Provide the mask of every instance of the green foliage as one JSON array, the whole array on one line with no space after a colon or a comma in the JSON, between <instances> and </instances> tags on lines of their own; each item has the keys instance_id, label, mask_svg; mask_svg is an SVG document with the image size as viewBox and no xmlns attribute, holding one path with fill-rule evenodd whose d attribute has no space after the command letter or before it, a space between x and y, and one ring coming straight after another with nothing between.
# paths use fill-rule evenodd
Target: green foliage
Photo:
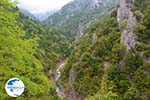
<instances>
[{"instance_id":1,"label":"green foliage","mask_svg":"<svg viewBox=\"0 0 150 100\"><path fill-rule=\"evenodd\" d=\"M84 100L122 100L117 94L110 91L111 92L102 92L98 93L94 96L89 97Z\"/></svg>"},{"instance_id":2,"label":"green foliage","mask_svg":"<svg viewBox=\"0 0 150 100\"><path fill-rule=\"evenodd\" d=\"M142 64L143 66L143 60L139 55L135 54L131 51L129 51L127 55L125 57L125 63L126 61L124 69L127 74L127 75L131 76L130 79L133 75L135 70L136 71Z\"/></svg>"},{"instance_id":3,"label":"green foliage","mask_svg":"<svg viewBox=\"0 0 150 100\"><path fill-rule=\"evenodd\" d=\"M120 44L120 38L119 40L120 35L119 31L118 33L117 23L115 19L114 18L106 17L107 18L103 18L97 21L93 24L92 25L96 25L95 30L91 25L92 29L88 29L89 35L87 35L78 40L74 45L74 48L72 53L67 60L65 67L62 72L61 83L65 89L67 88L68 93L72 87L78 92L78 94L85 96L92 95L98 92L102 84L101 83L102 77L105 71L104 62L105 61L114 62L119 62L120 57L122 49L121 50L122 47L118 44ZM69 86L70 85L66 84L69 80L68 81L69 74L68 74L72 68L73 68L76 73L75 78L75 79L73 82L73 87L71 85L70 89ZM98 38L94 44L92 44L92 37L94 33L96 33L98 37ZM113 53L115 56L115 61L113 58L111 53ZM118 47L119 46L119 48L115 48ZM117 54L117 55L114 54L118 53ZM84 84L87 83L89 84ZM109 26L109 30L108 28Z\"/></svg>"},{"instance_id":4,"label":"green foliage","mask_svg":"<svg viewBox=\"0 0 150 100\"><path fill-rule=\"evenodd\" d=\"M7 80L13 77L17 77L21 79L25 84L25 90L24 94L16 99L17 100L28 100L26 99L35 100L41 100L42 98L48 100L58 100L60 99L56 96L51 95L50 93L55 87L55 83L49 80L46 76L43 71L43 67L39 59L38 60L35 56L37 52L39 45L38 40L39 42L40 38L36 36L31 38L25 38L28 32L29 33L28 29L24 26L26 22L19 24L18 23L18 19L20 18L19 13L18 11L14 10L14 6L8 1L10 0L1 0L0 5L0 28L1 26L0 34L0 92L0 99L3 100L13 100L13 98L9 97L6 93L4 87L4 83L5 84Z\"/></svg>"},{"instance_id":5,"label":"green foliage","mask_svg":"<svg viewBox=\"0 0 150 100\"><path fill-rule=\"evenodd\" d=\"M55 91L56 85L54 81L48 79L48 76L52 79L53 76L49 74L49 70L55 69L56 63L65 58L67 58L64 68L62 69L62 73L60 83L65 92L69 94L73 89L78 94L86 98L84 100L149 100L150 96L150 89L149 85L150 81L150 68L149 64L147 60L150 56L150 49L149 45L150 39L150 33L149 29L150 25L150 19L149 14L150 10L149 1L147 0L139 1L141 0L137 0L133 3L136 5L136 9L132 10L139 10L143 13L142 17L138 15L140 13L135 13L137 18L141 21L139 23L135 28L135 34L137 35L137 39L140 43L136 44L135 47L128 51L126 49L120 42L121 33L120 33L116 19L117 10L115 10L109 15L105 17L102 13L100 18L93 22L89 28L85 30L86 34L76 40L72 44L73 38L69 37L73 36L80 22L84 25L94 18L95 11L92 15L89 14L91 10L84 10L83 14L86 16L82 16L81 12L74 12L74 16L70 17L68 21L63 23L63 27L50 28L42 24L32 20L22 14L14 7L15 3L10 3L9 0L1 0L0 5L0 75L0 100L14 100L5 93L4 85L9 78L16 77L20 78L24 82L26 87L24 94L15 100L60 100L60 98L56 95ZM56 18L56 25L67 13L68 11L66 7L64 7L65 11L64 10L65 15L64 16L54 15ZM124 29L126 27L127 19L125 19L121 25L121 29ZM70 80L70 74L72 70L74 71L73 80ZM111 10L112 5L107 5L108 9L106 10ZM103 7L101 10L107 12ZM93 39L94 35L98 38ZM100 10L96 10L97 13Z\"/></svg>"},{"instance_id":6,"label":"green foliage","mask_svg":"<svg viewBox=\"0 0 150 100\"><path fill-rule=\"evenodd\" d=\"M35 55L41 62L44 67L45 72L46 72L55 67L59 59L63 59L69 55L71 50L71 43L68 42L70 42L66 37L61 34L62 32L61 30L57 29L50 28L45 25L42 24L38 22L34 21L28 17L20 13L20 16L17 20L21 25L26 32L25 36L22 38L27 39L34 38L38 37L38 48Z\"/></svg>"},{"instance_id":7,"label":"green foliage","mask_svg":"<svg viewBox=\"0 0 150 100\"><path fill-rule=\"evenodd\" d=\"M126 28L127 23L127 19L124 19L121 24L120 29L121 27L121 30L125 28Z\"/></svg>"},{"instance_id":8,"label":"green foliage","mask_svg":"<svg viewBox=\"0 0 150 100\"><path fill-rule=\"evenodd\" d=\"M120 44L120 32L118 28L118 24L116 20L116 11L112 12L110 16L102 16L101 19L95 21L91 25L84 33L88 33L81 38L75 42L72 54L71 54L67 60L64 68L62 71L61 83L68 94L74 88L78 94L85 97L85 100L148 100L149 96L149 90L150 90L148 85L149 81L149 64L146 64L145 58L148 61L150 52L149 45L149 18L150 18L148 14L149 10L148 8L148 4L144 4L143 2L149 3L149 1L143 1L141 5L142 5L141 11L143 12L143 16L136 16L139 20L139 24L135 28L135 34L137 35L137 39L140 43L136 44L135 47L128 51L126 49L123 45ZM72 68L75 72L75 80L73 80L73 86L69 84L69 77L70 77L69 73ZM121 29L125 29L127 22L127 18L121 23ZM93 36L96 35L97 39L93 41ZM144 9L143 5L147 6ZM103 90L105 92L99 92ZM140 14L139 12L135 14Z\"/></svg>"},{"instance_id":9,"label":"green foliage","mask_svg":"<svg viewBox=\"0 0 150 100\"><path fill-rule=\"evenodd\" d=\"M88 0L84 0L80 1L76 0L66 5L58 12L48 18L45 22L47 25L59 27L61 30L65 30L64 31L65 36L72 40L73 37L78 35L79 31L84 31L84 28L86 28L90 22L94 20L98 17L101 17L103 15L108 14L108 12L112 10L117 3L117 0L114 0L112 3L112 0L107 0L103 3L105 4L96 5L94 1Z\"/></svg>"},{"instance_id":10,"label":"green foliage","mask_svg":"<svg viewBox=\"0 0 150 100\"><path fill-rule=\"evenodd\" d=\"M149 10L150 6L149 8L150 2L150 1L144 0L143 1L139 3L140 2L136 2L136 3L139 8L139 11L140 9L143 15L143 17L142 18L138 15L141 21L142 20L142 22L137 25L135 29L135 32L137 36L137 40L144 43L148 44L150 41L150 29L149 31L150 23L150 19L149 15L150 9Z\"/></svg>"},{"instance_id":11,"label":"green foliage","mask_svg":"<svg viewBox=\"0 0 150 100\"><path fill-rule=\"evenodd\" d=\"M141 21L142 17L142 15L138 12L134 12L134 16L135 15L137 20L140 21Z\"/></svg>"},{"instance_id":12,"label":"green foliage","mask_svg":"<svg viewBox=\"0 0 150 100\"><path fill-rule=\"evenodd\" d=\"M149 38L150 40L150 35L149 30L147 30L146 26L143 24L138 24L135 29L135 33L136 33L138 37L137 40L141 42L148 43L150 42Z\"/></svg>"}]
</instances>

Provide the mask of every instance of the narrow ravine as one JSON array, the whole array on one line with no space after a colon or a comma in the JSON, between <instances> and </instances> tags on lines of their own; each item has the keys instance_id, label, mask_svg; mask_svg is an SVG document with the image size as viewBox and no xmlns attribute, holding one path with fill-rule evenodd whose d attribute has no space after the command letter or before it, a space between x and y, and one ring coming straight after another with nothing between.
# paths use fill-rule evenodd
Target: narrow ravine
<instances>
[{"instance_id":1,"label":"narrow ravine","mask_svg":"<svg viewBox=\"0 0 150 100\"><path fill-rule=\"evenodd\" d=\"M74 91L73 90L71 94L69 94L65 93L63 88L61 87L60 83L61 73L62 75L61 70L64 66L64 62L62 62L58 64L57 67L57 68L55 72L55 78L56 86L56 90L57 94L61 99L66 98L70 100L82 100L82 98L77 96L77 94L76 96ZM73 94L72 95L72 93L73 93Z\"/></svg>"},{"instance_id":2,"label":"narrow ravine","mask_svg":"<svg viewBox=\"0 0 150 100\"><path fill-rule=\"evenodd\" d=\"M60 81L61 73L61 68L63 68L64 64L64 62L63 62L59 64L58 65L58 66L56 70L55 76L56 88L57 95L61 98L63 98L67 97L63 91L60 85Z\"/></svg>"}]
</instances>

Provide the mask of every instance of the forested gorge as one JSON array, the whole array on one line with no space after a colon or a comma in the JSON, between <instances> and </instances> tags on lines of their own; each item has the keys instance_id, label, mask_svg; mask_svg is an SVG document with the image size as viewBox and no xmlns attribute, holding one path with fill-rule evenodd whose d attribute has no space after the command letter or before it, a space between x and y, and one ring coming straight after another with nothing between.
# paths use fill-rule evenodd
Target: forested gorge
<instances>
[{"instance_id":1,"label":"forested gorge","mask_svg":"<svg viewBox=\"0 0 150 100\"><path fill-rule=\"evenodd\" d=\"M119 6L106 13L100 14L89 26L84 29L84 33L80 38L72 37L72 32L66 24L67 28L63 28L55 26L55 27L48 26L40 22L35 21L20 12L20 11L16 6L16 2L10 2L10 0L0 0L0 100L149 100L150 98L150 44L149 46L150 38L150 1L146 0L125 0L124 1L132 2L131 10L136 18L137 20L137 24L134 29L134 33L136 36L135 41L137 41L133 48L129 49L121 42L123 31L126 30L129 22L127 17L124 19L119 26L117 20L117 13ZM17 77L24 81L25 87L24 94L17 98L13 98L8 96L5 91L5 85L6 81L13 77ZM61 98L57 95L56 90L56 83L54 79L55 75L55 70L57 69L58 63L62 62L64 60L64 65L61 71L60 83L62 90L66 95L66 98ZM71 28L74 27L72 24Z\"/></svg>"}]
</instances>

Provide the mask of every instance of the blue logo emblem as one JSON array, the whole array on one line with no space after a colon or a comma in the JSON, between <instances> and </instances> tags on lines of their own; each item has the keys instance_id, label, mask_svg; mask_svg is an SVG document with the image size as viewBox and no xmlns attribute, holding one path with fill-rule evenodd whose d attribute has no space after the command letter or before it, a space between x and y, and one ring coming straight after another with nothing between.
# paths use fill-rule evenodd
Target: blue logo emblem
<instances>
[{"instance_id":1,"label":"blue logo emblem","mask_svg":"<svg viewBox=\"0 0 150 100\"><path fill-rule=\"evenodd\" d=\"M5 86L5 89L8 95L12 97L17 97L21 95L22 95L23 91L24 93L24 88L25 88L24 84L20 79L16 78L12 78L8 80Z\"/></svg>"}]
</instances>

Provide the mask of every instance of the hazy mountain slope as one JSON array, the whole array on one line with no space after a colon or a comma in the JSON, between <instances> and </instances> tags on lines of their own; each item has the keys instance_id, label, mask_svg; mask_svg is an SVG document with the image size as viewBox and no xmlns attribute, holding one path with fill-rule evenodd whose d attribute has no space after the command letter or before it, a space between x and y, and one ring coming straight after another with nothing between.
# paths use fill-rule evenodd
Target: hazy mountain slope
<instances>
[{"instance_id":1,"label":"hazy mountain slope","mask_svg":"<svg viewBox=\"0 0 150 100\"><path fill-rule=\"evenodd\" d=\"M29 13L31 12L26 9L21 7L16 7L16 9L20 9L20 10L22 13L36 21L40 21L41 22L45 20L51 15L55 13L56 11L45 12L41 13Z\"/></svg>"},{"instance_id":2,"label":"hazy mountain slope","mask_svg":"<svg viewBox=\"0 0 150 100\"><path fill-rule=\"evenodd\" d=\"M33 14L38 20L38 21L42 22L48 18L50 16L56 12L57 11L52 11L50 12L39 13L35 13Z\"/></svg>"},{"instance_id":3,"label":"hazy mountain slope","mask_svg":"<svg viewBox=\"0 0 150 100\"><path fill-rule=\"evenodd\" d=\"M27 10L22 8L17 7L18 11L20 9L21 12L27 16L33 19L34 20L38 21L38 18L32 14Z\"/></svg>"},{"instance_id":4,"label":"hazy mountain slope","mask_svg":"<svg viewBox=\"0 0 150 100\"><path fill-rule=\"evenodd\" d=\"M88 27L90 22L96 18L100 15L104 15L102 14L107 13L112 10L113 7L117 4L117 0L85 0L75 0L70 3L66 5L59 11L53 15L51 16L46 20L45 21L46 24L50 26L55 26L63 29L67 31L68 34L81 36L83 34L84 28Z\"/></svg>"}]
</instances>

